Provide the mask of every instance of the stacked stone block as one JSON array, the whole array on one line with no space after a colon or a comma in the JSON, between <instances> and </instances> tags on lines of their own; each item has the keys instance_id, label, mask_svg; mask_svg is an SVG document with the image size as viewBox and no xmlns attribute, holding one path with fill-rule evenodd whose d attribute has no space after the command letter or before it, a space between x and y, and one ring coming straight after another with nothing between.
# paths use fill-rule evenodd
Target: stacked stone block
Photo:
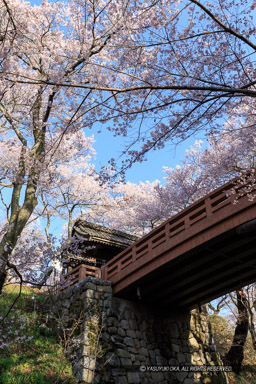
<instances>
[{"instance_id":1,"label":"stacked stone block","mask_svg":"<svg viewBox=\"0 0 256 384\"><path fill-rule=\"evenodd\" d=\"M59 314L64 332L72 334L67 354L72 361L74 375L78 383L113 384L192 384L196 383L209 384L223 384L227 383L226 375L220 371L197 372L197 367L222 365L220 359L215 349L206 312L194 310L190 312L171 311L159 312L158 308L150 308L142 304L112 297L111 283L90 277L71 288L61 293L57 298L55 312ZM74 323L76 327L74 332Z\"/></svg>"}]
</instances>

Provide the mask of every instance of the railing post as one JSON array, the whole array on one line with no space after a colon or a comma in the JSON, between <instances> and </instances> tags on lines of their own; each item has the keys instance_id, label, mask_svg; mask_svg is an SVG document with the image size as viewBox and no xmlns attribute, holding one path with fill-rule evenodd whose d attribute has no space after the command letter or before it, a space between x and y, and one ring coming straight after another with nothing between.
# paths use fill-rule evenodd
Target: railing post
<instances>
[{"instance_id":1,"label":"railing post","mask_svg":"<svg viewBox=\"0 0 256 384\"><path fill-rule=\"evenodd\" d=\"M190 227L190 219L188 215L187 214L184 218L184 223L185 229L191 228Z\"/></svg>"},{"instance_id":2,"label":"railing post","mask_svg":"<svg viewBox=\"0 0 256 384\"><path fill-rule=\"evenodd\" d=\"M95 268L94 274L96 278L101 280L101 268Z\"/></svg>"},{"instance_id":3,"label":"railing post","mask_svg":"<svg viewBox=\"0 0 256 384\"><path fill-rule=\"evenodd\" d=\"M107 270L107 266L103 265L105 266L101 266L101 280L107 280L106 275L107 275L107 271L105 270Z\"/></svg>"},{"instance_id":4,"label":"railing post","mask_svg":"<svg viewBox=\"0 0 256 384\"><path fill-rule=\"evenodd\" d=\"M79 270L79 278L78 280L79 282L85 279L86 277L86 266L82 264L81 263Z\"/></svg>"},{"instance_id":5,"label":"railing post","mask_svg":"<svg viewBox=\"0 0 256 384\"><path fill-rule=\"evenodd\" d=\"M205 203L206 215L207 217L211 215L212 214L212 210L211 201L210 197L208 197L205 199Z\"/></svg>"},{"instance_id":6,"label":"railing post","mask_svg":"<svg viewBox=\"0 0 256 384\"><path fill-rule=\"evenodd\" d=\"M165 241L168 241L170 237L170 233L169 222L167 222L165 226Z\"/></svg>"},{"instance_id":7,"label":"railing post","mask_svg":"<svg viewBox=\"0 0 256 384\"><path fill-rule=\"evenodd\" d=\"M152 239L150 238L147 243L148 243L147 245L147 249L148 255L152 250Z\"/></svg>"},{"instance_id":8,"label":"railing post","mask_svg":"<svg viewBox=\"0 0 256 384\"><path fill-rule=\"evenodd\" d=\"M132 247L132 262L135 262L136 260L136 251L135 247Z\"/></svg>"}]
</instances>

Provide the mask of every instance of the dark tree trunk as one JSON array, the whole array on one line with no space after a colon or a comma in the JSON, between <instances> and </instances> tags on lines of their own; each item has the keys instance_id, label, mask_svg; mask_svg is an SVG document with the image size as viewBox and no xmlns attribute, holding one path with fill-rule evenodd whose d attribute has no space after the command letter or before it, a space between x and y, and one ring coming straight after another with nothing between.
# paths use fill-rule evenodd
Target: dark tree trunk
<instances>
[{"instance_id":1,"label":"dark tree trunk","mask_svg":"<svg viewBox=\"0 0 256 384\"><path fill-rule=\"evenodd\" d=\"M253 349L256 351L256 334L253 322L251 325L250 323L250 331L252 342Z\"/></svg>"},{"instance_id":2,"label":"dark tree trunk","mask_svg":"<svg viewBox=\"0 0 256 384\"><path fill-rule=\"evenodd\" d=\"M233 371L238 374L240 373L243 360L244 356L244 344L245 344L248 332L249 324L248 314L246 306L245 298L242 290L237 292L237 302L238 316L233 340L232 345L229 351L226 356L227 360L232 367Z\"/></svg>"},{"instance_id":3,"label":"dark tree trunk","mask_svg":"<svg viewBox=\"0 0 256 384\"><path fill-rule=\"evenodd\" d=\"M6 280L7 274L4 268L0 268L0 294L1 294L3 287L4 284Z\"/></svg>"},{"instance_id":4,"label":"dark tree trunk","mask_svg":"<svg viewBox=\"0 0 256 384\"><path fill-rule=\"evenodd\" d=\"M255 325L254 313L253 308L256 309L255 304L256 304L254 300L251 307L249 299L250 296L248 291L250 291L247 288L247 303L246 301L247 306L249 321L249 330L251 337L253 349L256 351L256 334Z\"/></svg>"}]
</instances>

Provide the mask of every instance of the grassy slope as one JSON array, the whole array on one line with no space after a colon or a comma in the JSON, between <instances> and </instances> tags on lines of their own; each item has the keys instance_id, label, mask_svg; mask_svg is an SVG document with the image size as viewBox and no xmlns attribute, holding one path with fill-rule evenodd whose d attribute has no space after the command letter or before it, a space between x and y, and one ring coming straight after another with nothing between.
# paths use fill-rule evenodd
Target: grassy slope
<instances>
[{"instance_id":1,"label":"grassy slope","mask_svg":"<svg viewBox=\"0 0 256 384\"><path fill-rule=\"evenodd\" d=\"M71 384L75 383L71 373L71 366L64 357L63 350L60 344L60 340L47 321L47 309L46 294L31 288L26 287L22 289L22 293L14 308L8 316L4 323L0 323L0 384ZM4 294L0 298L0 317L4 317L8 309L17 296L19 289L17 286L10 286L5 288ZM37 298L37 307L35 313L32 297L36 293Z\"/></svg>"},{"instance_id":2,"label":"grassy slope","mask_svg":"<svg viewBox=\"0 0 256 384\"><path fill-rule=\"evenodd\" d=\"M229 373L228 376L230 384L256 384L256 351L253 350L250 336L248 333L246 344L244 350L244 358L242 370L240 375L236 375L233 373ZM229 324L224 317L212 315L210 318L214 339L217 349L220 353L223 358L231 346L234 330L230 328Z\"/></svg>"},{"instance_id":3,"label":"grassy slope","mask_svg":"<svg viewBox=\"0 0 256 384\"><path fill-rule=\"evenodd\" d=\"M27 287L23 287L21 296L17 302L14 308L8 316L5 322L0 324L0 384L74 384L75 382L71 372L71 365L67 361L64 356L59 337L47 319L48 309L47 298L46 293ZM245 350L244 366L240 376L230 373L228 377L231 384L256 384L256 352L253 350L249 334ZM231 344L233 335L233 331L229 326L228 322L222 317L218 316L211 316L211 321L214 339L221 356L224 356ZM17 286L8 286L0 299L0 320L6 313L8 309L18 295L19 289ZM35 293L37 297L37 307L35 313L32 297Z\"/></svg>"}]
</instances>

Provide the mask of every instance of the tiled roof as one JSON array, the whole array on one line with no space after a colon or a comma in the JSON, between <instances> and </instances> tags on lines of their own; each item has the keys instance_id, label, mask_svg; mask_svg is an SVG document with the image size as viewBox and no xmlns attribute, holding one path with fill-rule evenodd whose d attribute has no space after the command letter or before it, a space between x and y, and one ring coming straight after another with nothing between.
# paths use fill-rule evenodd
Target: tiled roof
<instances>
[{"instance_id":1,"label":"tiled roof","mask_svg":"<svg viewBox=\"0 0 256 384\"><path fill-rule=\"evenodd\" d=\"M73 227L73 235L77 234L77 235L82 237L89 241L97 243L106 244L115 247L119 247L123 249L127 247L139 239L137 237L121 231L107 228L106 227L88 222L80 218L75 223Z\"/></svg>"}]
</instances>

